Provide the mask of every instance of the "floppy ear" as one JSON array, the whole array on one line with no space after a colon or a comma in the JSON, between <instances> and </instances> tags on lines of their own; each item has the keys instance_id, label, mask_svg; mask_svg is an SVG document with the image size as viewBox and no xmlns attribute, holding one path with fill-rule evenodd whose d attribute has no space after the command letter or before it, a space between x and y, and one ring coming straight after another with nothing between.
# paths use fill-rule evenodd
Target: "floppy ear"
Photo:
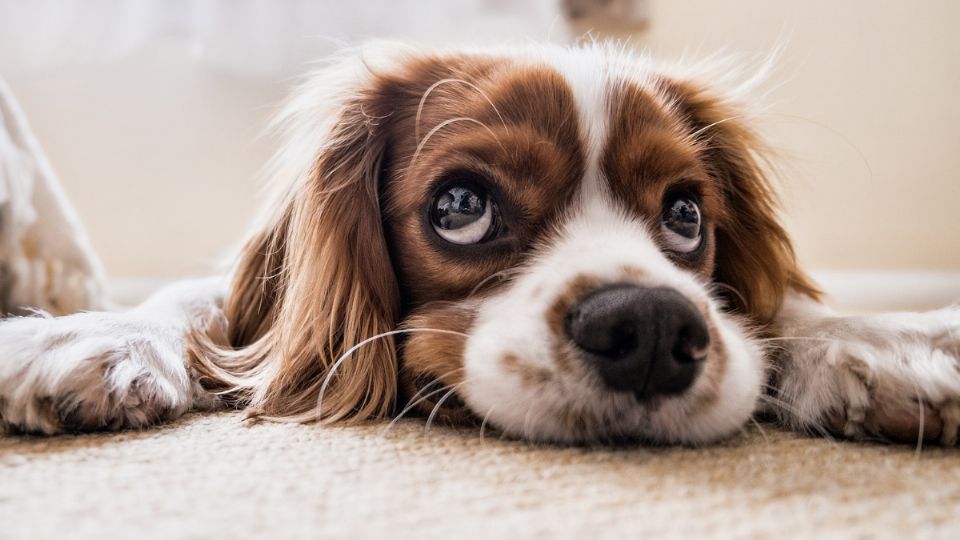
<instances>
[{"instance_id":1,"label":"floppy ear","mask_svg":"<svg viewBox=\"0 0 960 540\"><path fill-rule=\"evenodd\" d=\"M219 391L238 404L248 406L252 415L303 421L332 421L381 417L392 409L397 391L397 360L393 338L387 336L351 350L363 340L395 329L399 315L399 296L382 229L378 196L378 180L382 157L388 146L389 99L372 87L373 82L351 83L331 97L329 87L338 83L326 74L316 75L293 102L287 116L291 126L287 143L278 158L280 190L273 212L243 248L224 309L229 343L215 343L209 335L195 332L190 339L191 361L205 387ZM334 101L333 111L319 110L330 105L316 101ZM308 162L296 163L304 154L311 156Z\"/></svg>"},{"instance_id":2,"label":"floppy ear","mask_svg":"<svg viewBox=\"0 0 960 540\"><path fill-rule=\"evenodd\" d=\"M789 237L779 221L776 195L758 158L766 149L755 132L750 129L737 109L699 86L691 83L671 83L667 92L679 94L678 107L684 112L703 146L702 152L712 175L721 187L724 210L716 225L716 256L713 280L732 289L718 291L727 297L729 304L759 323L769 323L779 311L787 289L818 299L821 293L806 274L799 268Z\"/></svg>"}]
</instances>

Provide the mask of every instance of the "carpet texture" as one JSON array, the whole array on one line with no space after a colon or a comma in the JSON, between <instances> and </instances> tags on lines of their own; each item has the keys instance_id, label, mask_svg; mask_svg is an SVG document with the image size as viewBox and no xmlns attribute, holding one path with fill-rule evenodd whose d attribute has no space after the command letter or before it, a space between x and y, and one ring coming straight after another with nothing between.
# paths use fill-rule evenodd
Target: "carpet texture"
<instances>
[{"instance_id":1,"label":"carpet texture","mask_svg":"<svg viewBox=\"0 0 960 540\"><path fill-rule=\"evenodd\" d=\"M140 432L45 438L0 436L0 538L5 540L47 538L406 538L501 537L557 538L678 536L755 537L960 537L960 450L925 447L918 456L913 447L844 443L781 432L772 426L752 427L726 444L704 448L547 448L481 436L477 431L434 428L425 434L422 421L402 421L385 434L383 425L326 428L278 424L245 425L237 412L188 416L173 425Z\"/></svg>"}]
</instances>

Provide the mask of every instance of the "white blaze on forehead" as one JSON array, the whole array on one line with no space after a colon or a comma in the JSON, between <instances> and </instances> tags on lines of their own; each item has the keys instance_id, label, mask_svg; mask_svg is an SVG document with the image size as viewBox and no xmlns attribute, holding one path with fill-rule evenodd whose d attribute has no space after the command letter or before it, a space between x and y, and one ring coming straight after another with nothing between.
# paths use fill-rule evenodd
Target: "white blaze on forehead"
<instances>
[{"instance_id":1,"label":"white blaze on forehead","mask_svg":"<svg viewBox=\"0 0 960 540\"><path fill-rule=\"evenodd\" d=\"M580 133L584 145L585 173L582 182L583 200L597 200L607 191L602 178L599 163L607 138L609 109L609 66L589 49L564 50L562 54L548 56L544 59L564 77L572 91L578 115Z\"/></svg>"}]
</instances>

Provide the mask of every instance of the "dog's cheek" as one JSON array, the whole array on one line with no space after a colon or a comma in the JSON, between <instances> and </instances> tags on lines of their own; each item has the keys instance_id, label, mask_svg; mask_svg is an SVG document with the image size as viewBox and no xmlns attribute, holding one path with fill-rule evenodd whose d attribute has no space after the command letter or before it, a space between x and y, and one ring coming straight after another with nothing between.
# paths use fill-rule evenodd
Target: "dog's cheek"
<instances>
[{"instance_id":1,"label":"dog's cheek","mask_svg":"<svg viewBox=\"0 0 960 540\"><path fill-rule=\"evenodd\" d=\"M436 412L435 419L449 423L464 423L473 421L475 416L460 398L458 391L465 381L464 360L465 345L476 314L476 303L462 302L455 304L445 304L420 308L405 319L404 328L408 330L401 351L400 385L401 393L398 411L409 409L408 414L430 414Z\"/></svg>"}]
</instances>

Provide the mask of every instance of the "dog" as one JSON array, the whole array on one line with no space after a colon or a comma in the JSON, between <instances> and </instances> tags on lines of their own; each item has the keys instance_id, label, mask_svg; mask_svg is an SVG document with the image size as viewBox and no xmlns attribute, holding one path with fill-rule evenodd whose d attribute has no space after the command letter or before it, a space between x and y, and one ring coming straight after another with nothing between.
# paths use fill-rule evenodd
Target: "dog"
<instances>
[{"instance_id":1,"label":"dog","mask_svg":"<svg viewBox=\"0 0 960 540\"><path fill-rule=\"evenodd\" d=\"M925 312L843 317L823 305L818 287L796 262L789 236L778 219L777 202L746 101L755 78L739 76L734 66L715 63L690 67L663 64L615 45L548 46L439 52L381 43L344 54L300 85L277 122L284 139L270 169L271 198L228 276L174 283L131 311L12 318L0 324L0 419L11 430L46 433L147 427L194 410L241 407L253 418L329 424L420 414L430 422L471 423L525 440L581 444L628 439L661 444L707 444L735 434L757 413L773 414L787 428L859 439L924 440L955 446L960 415L960 307Z\"/></svg>"}]
</instances>

